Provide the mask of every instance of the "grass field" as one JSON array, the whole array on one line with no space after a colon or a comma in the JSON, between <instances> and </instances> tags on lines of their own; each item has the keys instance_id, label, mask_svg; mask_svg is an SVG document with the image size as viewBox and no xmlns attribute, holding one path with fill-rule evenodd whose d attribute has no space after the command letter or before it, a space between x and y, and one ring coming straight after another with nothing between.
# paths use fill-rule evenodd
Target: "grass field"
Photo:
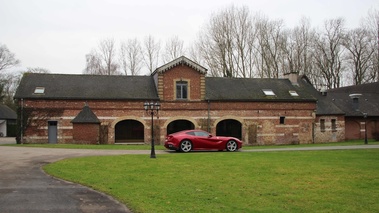
<instances>
[{"instance_id":1,"label":"grass field","mask_svg":"<svg viewBox=\"0 0 379 213\"><path fill-rule=\"evenodd\" d=\"M156 160L144 155L132 155L93 157L87 157L65 160L43 167L48 173L61 178L86 185L109 194L124 203L134 212L287 212L379 212L379 149L359 150L275 152L199 152L157 155Z\"/></svg>"}]
</instances>

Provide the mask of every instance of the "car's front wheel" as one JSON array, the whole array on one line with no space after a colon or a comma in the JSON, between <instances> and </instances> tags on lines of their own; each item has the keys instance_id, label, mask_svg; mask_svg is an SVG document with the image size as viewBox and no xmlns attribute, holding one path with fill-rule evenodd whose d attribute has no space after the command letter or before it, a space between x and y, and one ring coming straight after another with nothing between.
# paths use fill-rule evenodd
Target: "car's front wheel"
<instances>
[{"instance_id":1,"label":"car's front wheel","mask_svg":"<svg viewBox=\"0 0 379 213\"><path fill-rule=\"evenodd\" d=\"M188 152L192 150L192 145L191 141L187 140L183 140L180 144L180 151L184 152Z\"/></svg>"},{"instance_id":2,"label":"car's front wheel","mask_svg":"<svg viewBox=\"0 0 379 213\"><path fill-rule=\"evenodd\" d=\"M226 146L226 150L229 151L236 151L238 146L236 141L232 140L231 140L227 142Z\"/></svg>"}]
</instances>

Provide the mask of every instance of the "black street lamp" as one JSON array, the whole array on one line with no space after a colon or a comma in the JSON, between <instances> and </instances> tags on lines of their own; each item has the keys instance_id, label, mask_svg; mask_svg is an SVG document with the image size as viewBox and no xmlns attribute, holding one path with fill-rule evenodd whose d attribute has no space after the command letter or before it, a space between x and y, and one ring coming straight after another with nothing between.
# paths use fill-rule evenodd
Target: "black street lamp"
<instances>
[{"instance_id":1,"label":"black street lamp","mask_svg":"<svg viewBox=\"0 0 379 213\"><path fill-rule=\"evenodd\" d=\"M150 158L156 158L155 152L154 141L154 128L153 117L154 115L158 115L158 111L160 110L160 104L157 100L157 102L150 101L152 102L145 102L144 104L144 108L146 111L146 113L151 115L151 151Z\"/></svg>"},{"instance_id":2,"label":"black street lamp","mask_svg":"<svg viewBox=\"0 0 379 213\"><path fill-rule=\"evenodd\" d=\"M368 144L367 135L367 113L363 113L364 117L365 127L365 136L364 143L367 144Z\"/></svg>"}]
</instances>

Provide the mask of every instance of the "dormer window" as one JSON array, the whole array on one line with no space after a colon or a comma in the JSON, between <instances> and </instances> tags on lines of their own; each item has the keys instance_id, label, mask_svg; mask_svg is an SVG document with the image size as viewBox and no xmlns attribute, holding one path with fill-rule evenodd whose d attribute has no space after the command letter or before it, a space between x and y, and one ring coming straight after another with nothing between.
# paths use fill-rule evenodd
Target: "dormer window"
<instances>
[{"instance_id":1,"label":"dormer window","mask_svg":"<svg viewBox=\"0 0 379 213\"><path fill-rule=\"evenodd\" d=\"M186 81L184 81L180 80L182 81L177 81L176 84L176 99L180 100L187 99L188 97L188 82Z\"/></svg>"},{"instance_id":2,"label":"dormer window","mask_svg":"<svg viewBox=\"0 0 379 213\"><path fill-rule=\"evenodd\" d=\"M298 97L299 96L297 92L293 90L290 90L289 92L291 96L296 97Z\"/></svg>"},{"instance_id":3,"label":"dormer window","mask_svg":"<svg viewBox=\"0 0 379 213\"><path fill-rule=\"evenodd\" d=\"M262 89L262 90L266 96L275 96L275 93L270 89Z\"/></svg>"},{"instance_id":4,"label":"dormer window","mask_svg":"<svg viewBox=\"0 0 379 213\"><path fill-rule=\"evenodd\" d=\"M36 87L34 91L34 94L44 94L45 90L45 87Z\"/></svg>"}]
</instances>

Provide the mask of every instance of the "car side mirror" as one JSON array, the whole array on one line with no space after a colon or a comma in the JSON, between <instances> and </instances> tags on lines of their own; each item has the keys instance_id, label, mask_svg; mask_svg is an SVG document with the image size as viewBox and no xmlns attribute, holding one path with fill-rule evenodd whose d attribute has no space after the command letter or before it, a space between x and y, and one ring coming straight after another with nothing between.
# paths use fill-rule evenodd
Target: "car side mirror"
<instances>
[{"instance_id":1,"label":"car side mirror","mask_svg":"<svg viewBox=\"0 0 379 213\"><path fill-rule=\"evenodd\" d=\"M210 138L213 137L212 133L211 135L210 133L208 137Z\"/></svg>"}]
</instances>

